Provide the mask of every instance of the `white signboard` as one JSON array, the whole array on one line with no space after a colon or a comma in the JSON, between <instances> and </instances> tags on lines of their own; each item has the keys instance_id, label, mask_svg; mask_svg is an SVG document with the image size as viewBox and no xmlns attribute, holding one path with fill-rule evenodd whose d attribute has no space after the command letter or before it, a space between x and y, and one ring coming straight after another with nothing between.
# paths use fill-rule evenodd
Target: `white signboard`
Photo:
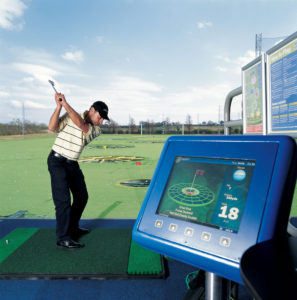
<instances>
[{"instance_id":1,"label":"white signboard","mask_svg":"<svg viewBox=\"0 0 297 300\"><path fill-rule=\"evenodd\" d=\"M243 134L266 134L266 109L265 76L265 54L257 58L242 68L242 78L243 100Z\"/></svg>"},{"instance_id":2,"label":"white signboard","mask_svg":"<svg viewBox=\"0 0 297 300\"><path fill-rule=\"evenodd\" d=\"M295 33L276 46L267 51L267 91L268 125L268 133L275 134L286 134L296 136L297 134L297 33Z\"/></svg>"}]
</instances>

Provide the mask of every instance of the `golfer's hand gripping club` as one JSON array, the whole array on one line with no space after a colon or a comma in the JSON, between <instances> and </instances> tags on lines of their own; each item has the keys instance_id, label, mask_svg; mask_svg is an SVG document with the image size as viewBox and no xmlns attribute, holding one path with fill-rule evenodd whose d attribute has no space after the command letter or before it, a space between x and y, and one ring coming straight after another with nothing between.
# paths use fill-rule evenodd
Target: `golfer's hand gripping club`
<instances>
[{"instance_id":1,"label":"golfer's hand gripping club","mask_svg":"<svg viewBox=\"0 0 297 300\"><path fill-rule=\"evenodd\" d=\"M48 80L48 81L51 85L56 93L58 93L54 85L56 84L51 80ZM59 100L61 103L63 99L61 98L59 98Z\"/></svg>"}]
</instances>

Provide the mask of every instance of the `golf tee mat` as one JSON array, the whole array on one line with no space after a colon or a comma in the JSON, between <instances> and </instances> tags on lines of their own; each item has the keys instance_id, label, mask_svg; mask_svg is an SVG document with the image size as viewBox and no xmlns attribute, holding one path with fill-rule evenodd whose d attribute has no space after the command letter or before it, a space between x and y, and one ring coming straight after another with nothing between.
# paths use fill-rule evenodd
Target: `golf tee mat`
<instances>
[{"instance_id":1,"label":"golf tee mat","mask_svg":"<svg viewBox=\"0 0 297 300\"><path fill-rule=\"evenodd\" d=\"M42 229L34 228L17 228L0 240L0 279L112 279L165 278L165 272L163 257L156 253L143 248L134 242L131 238L131 229L123 228L99 228L91 230L89 234L82 237L80 241L86 245L84 248L72 250L66 249L61 249L56 247L56 240L55 229L51 228Z\"/></svg>"}]
</instances>

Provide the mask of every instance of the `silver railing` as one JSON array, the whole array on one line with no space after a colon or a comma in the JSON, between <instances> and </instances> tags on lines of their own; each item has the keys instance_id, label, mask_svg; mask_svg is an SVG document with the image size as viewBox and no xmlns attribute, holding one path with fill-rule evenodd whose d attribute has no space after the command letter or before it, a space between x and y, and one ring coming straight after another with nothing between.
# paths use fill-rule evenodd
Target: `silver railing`
<instances>
[{"instance_id":1,"label":"silver railing","mask_svg":"<svg viewBox=\"0 0 297 300\"><path fill-rule=\"evenodd\" d=\"M239 87L229 92L227 96L226 96L224 108L224 133L225 135L229 135L230 133L230 128L233 127L243 126L243 121L242 119L236 120L231 120L231 116L230 118L231 112L231 105L233 98L237 96L242 94L242 87Z\"/></svg>"}]
</instances>

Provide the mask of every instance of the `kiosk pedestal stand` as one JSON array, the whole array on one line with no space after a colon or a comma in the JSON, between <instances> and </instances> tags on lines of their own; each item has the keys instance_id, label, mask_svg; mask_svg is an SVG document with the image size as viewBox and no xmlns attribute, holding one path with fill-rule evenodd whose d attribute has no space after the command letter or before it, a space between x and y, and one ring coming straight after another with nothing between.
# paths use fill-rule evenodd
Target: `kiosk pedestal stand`
<instances>
[{"instance_id":1,"label":"kiosk pedestal stand","mask_svg":"<svg viewBox=\"0 0 297 300\"><path fill-rule=\"evenodd\" d=\"M231 281L221 277L215 274L210 272L206 272L205 275L205 299L210 300L230 300L231 294Z\"/></svg>"}]
</instances>

